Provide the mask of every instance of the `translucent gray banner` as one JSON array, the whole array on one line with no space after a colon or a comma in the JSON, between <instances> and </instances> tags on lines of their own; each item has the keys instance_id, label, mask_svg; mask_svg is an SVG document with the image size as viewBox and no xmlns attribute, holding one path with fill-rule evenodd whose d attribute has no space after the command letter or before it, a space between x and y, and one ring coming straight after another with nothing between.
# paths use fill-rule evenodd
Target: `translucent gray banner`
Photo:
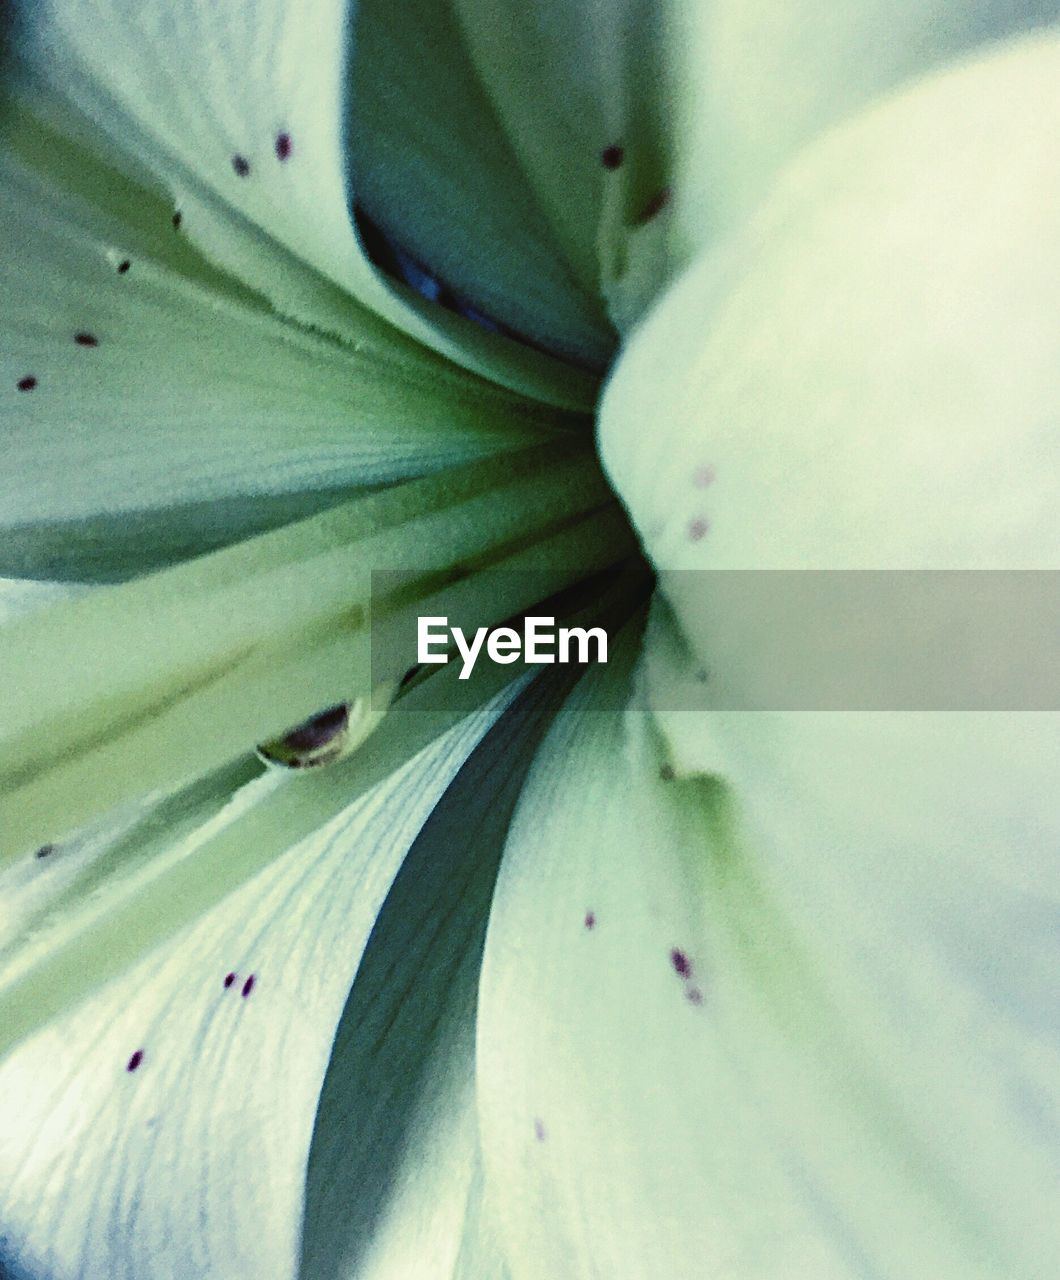
<instances>
[{"instance_id":1,"label":"translucent gray banner","mask_svg":"<svg viewBox=\"0 0 1060 1280\"><path fill-rule=\"evenodd\" d=\"M668 710L792 710L1047 711L1060 709L1060 573L1053 571L686 571L664 573L657 584L676 624L668 647L673 679L651 680L655 705ZM466 681L441 664L426 666L419 661L420 617L447 617L445 593L397 613L385 603L401 596L400 584L415 575L390 571L373 574L373 669L378 681L425 681L444 670L450 678L437 681L437 709L474 705L476 683L493 663L486 636ZM556 626L601 627L613 643L618 625L614 609L595 611L585 595L543 603L534 574L499 571L478 577L474 600L461 601L450 621L468 636L494 619L482 616L481 601L512 600L518 607L502 623L524 636L524 615L556 618ZM512 676L557 665L529 662L507 645L505 668ZM434 654L448 653L459 669L465 661L455 644L437 643ZM588 646L589 666L599 659L599 645ZM580 645L573 643L567 655L577 661Z\"/></svg>"}]
</instances>

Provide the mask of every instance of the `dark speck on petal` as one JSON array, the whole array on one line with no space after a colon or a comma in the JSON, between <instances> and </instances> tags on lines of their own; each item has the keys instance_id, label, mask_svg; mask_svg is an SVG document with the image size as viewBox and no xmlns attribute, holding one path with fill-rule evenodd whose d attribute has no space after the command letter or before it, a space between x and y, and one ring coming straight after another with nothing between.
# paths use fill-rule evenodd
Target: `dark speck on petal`
<instances>
[{"instance_id":1,"label":"dark speck on petal","mask_svg":"<svg viewBox=\"0 0 1060 1280\"><path fill-rule=\"evenodd\" d=\"M618 169L624 163L624 149L615 143L604 148L600 156L601 162L604 168L612 171Z\"/></svg>"},{"instance_id":2,"label":"dark speck on petal","mask_svg":"<svg viewBox=\"0 0 1060 1280\"><path fill-rule=\"evenodd\" d=\"M53 843L46 843L37 848L35 856L39 859L44 859L56 852L57 846Z\"/></svg>"},{"instance_id":3,"label":"dark speck on petal","mask_svg":"<svg viewBox=\"0 0 1060 1280\"><path fill-rule=\"evenodd\" d=\"M596 922L596 917L594 912L590 910L586 914L584 918L584 926L586 930L591 930L595 928Z\"/></svg>"},{"instance_id":4,"label":"dark speck on petal","mask_svg":"<svg viewBox=\"0 0 1060 1280\"><path fill-rule=\"evenodd\" d=\"M240 177L247 177L250 172L250 164L244 156L237 154L232 157L232 167L236 175Z\"/></svg>"},{"instance_id":5,"label":"dark speck on petal","mask_svg":"<svg viewBox=\"0 0 1060 1280\"><path fill-rule=\"evenodd\" d=\"M254 974L250 974L244 982L241 993L243 998L247 998L251 993L254 987L256 979Z\"/></svg>"},{"instance_id":6,"label":"dark speck on petal","mask_svg":"<svg viewBox=\"0 0 1060 1280\"><path fill-rule=\"evenodd\" d=\"M534 1131L537 1141L541 1142L545 1140L546 1136L546 1130L543 1121L538 1117L534 1122Z\"/></svg>"},{"instance_id":7,"label":"dark speck on petal","mask_svg":"<svg viewBox=\"0 0 1060 1280\"><path fill-rule=\"evenodd\" d=\"M293 146L290 134L286 131L282 131L276 135L275 144L275 152L278 159L282 161L288 160L292 154Z\"/></svg>"},{"instance_id":8,"label":"dark speck on petal","mask_svg":"<svg viewBox=\"0 0 1060 1280\"><path fill-rule=\"evenodd\" d=\"M223 985L225 989L229 988L236 982L236 974L233 972L229 972L225 977L223 981Z\"/></svg>"},{"instance_id":9,"label":"dark speck on petal","mask_svg":"<svg viewBox=\"0 0 1060 1280\"><path fill-rule=\"evenodd\" d=\"M315 715L279 738L258 746L259 754L270 763L292 768L308 768L326 764L341 756L348 737L349 719L349 707L345 704L337 704Z\"/></svg>"},{"instance_id":10,"label":"dark speck on petal","mask_svg":"<svg viewBox=\"0 0 1060 1280\"><path fill-rule=\"evenodd\" d=\"M180 211L176 211L172 217L172 224L175 229L179 229L182 222L182 214Z\"/></svg>"},{"instance_id":11,"label":"dark speck on petal","mask_svg":"<svg viewBox=\"0 0 1060 1280\"><path fill-rule=\"evenodd\" d=\"M22 392L27 392L31 391L37 387L38 381L36 377L31 375L27 375L20 379L17 384L17 389Z\"/></svg>"},{"instance_id":12,"label":"dark speck on petal","mask_svg":"<svg viewBox=\"0 0 1060 1280\"><path fill-rule=\"evenodd\" d=\"M75 343L80 346L92 348L99 346L99 341L97 337L90 333L82 331L75 334Z\"/></svg>"},{"instance_id":13,"label":"dark speck on petal","mask_svg":"<svg viewBox=\"0 0 1060 1280\"><path fill-rule=\"evenodd\" d=\"M131 266L131 261L128 259L124 259L117 265L117 272L120 274L124 274L128 272Z\"/></svg>"},{"instance_id":14,"label":"dark speck on petal","mask_svg":"<svg viewBox=\"0 0 1060 1280\"><path fill-rule=\"evenodd\" d=\"M144 1051L138 1048L131 1056L127 1064L126 1070L130 1073L135 1072L140 1066L144 1058Z\"/></svg>"},{"instance_id":15,"label":"dark speck on petal","mask_svg":"<svg viewBox=\"0 0 1060 1280\"><path fill-rule=\"evenodd\" d=\"M660 779L665 782L673 781L676 775L672 765L665 763L660 767L659 774Z\"/></svg>"},{"instance_id":16,"label":"dark speck on petal","mask_svg":"<svg viewBox=\"0 0 1060 1280\"><path fill-rule=\"evenodd\" d=\"M682 950L678 948L673 948L670 953L670 958L673 969L680 977L688 979L692 976L692 964L686 953Z\"/></svg>"}]
</instances>

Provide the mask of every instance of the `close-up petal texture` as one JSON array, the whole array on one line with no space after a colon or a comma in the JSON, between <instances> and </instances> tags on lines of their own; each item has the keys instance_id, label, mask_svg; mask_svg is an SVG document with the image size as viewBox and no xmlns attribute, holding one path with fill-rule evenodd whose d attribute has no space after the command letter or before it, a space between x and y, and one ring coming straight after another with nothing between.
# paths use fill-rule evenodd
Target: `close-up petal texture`
<instances>
[{"instance_id":1,"label":"close-up petal texture","mask_svg":"<svg viewBox=\"0 0 1060 1280\"><path fill-rule=\"evenodd\" d=\"M727 0L436 0L14 0L0 24L0 1280L1044 1280L1060 1272L1060 1026L1056 1017L1060 927L1060 500L1060 10L1054 0L854 0L801 6Z\"/></svg>"}]
</instances>

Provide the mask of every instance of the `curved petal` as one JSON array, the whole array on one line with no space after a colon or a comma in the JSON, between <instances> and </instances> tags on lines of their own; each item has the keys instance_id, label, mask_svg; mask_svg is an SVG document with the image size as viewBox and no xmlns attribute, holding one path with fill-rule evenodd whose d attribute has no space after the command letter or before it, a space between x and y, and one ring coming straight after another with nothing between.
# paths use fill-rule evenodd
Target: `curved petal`
<instances>
[{"instance_id":1,"label":"curved petal","mask_svg":"<svg viewBox=\"0 0 1060 1280\"><path fill-rule=\"evenodd\" d=\"M509 140L482 86L449 3L421 0L404 6L400 23L386 0L359 0L356 18L356 50L350 134L351 164L360 205L402 248L431 269L467 305L539 346L601 370L607 363L615 339L596 297L595 280L578 282L517 161L518 136Z\"/></svg>"},{"instance_id":2,"label":"curved petal","mask_svg":"<svg viewBox=\"0 0 1060 1280\"><path fill-rule=\"evenodd\" d=\"M507 827L533 751L557 704L557 681L536 681L484 738L432 814L403 865L377 921L342 1019L321 1098L309 1165L302 1265L302 1280L391 1280L395 1275L415 1280L499 1277L502 1260L484 1197L474 1100L474 1037L476 989L491 895Z\"/></svg>"},{"instance_id":3,"label":"curved petal","mask_svg":"<svg viewBox=\"0 0 1060 1280\"><path fill-rule=\"evenodd\" d=\"M603 458L655 564L665 569L1024 569L1057 567L1058 528L1053 479L1060 465L1055 425L1060 415L1060 311L1060 146L1049 122L1056 108L1060 41L1055 34L1016 44L921 84L834 133L799 158L745 232L691 266L635 335L608 387L599 423ZM690 621L686 627L697 650L707 640Z\"/></svg>"},{"instance_id":4,"label":"curved petal","mask_svg":"<svg viewBox=\"0 0 1060 1280\"><path fill-rule=\"evenodd\" d=\"M666 56L673 116L673 229L676 253L683 261L745 217L768 189L777 171L811 139L906 81L997 40L1055 21L1060 12L1053 0L851 0L763 4L758 0L715 0L710 4L670 6L670 37Z\"/></svg>"},{"instance_id":5,"label":"curved petal","mask_svg":"<svg viewBox=\"0 0 1060 1280\"><path fill-rule=\"evenodd\" d=\"M856 1278L1008 1280L1047 1274L1059 1242L1051 1206L1060 1180L1058 1039L1051 978L1056 966L1056 848L1060 827L1052 784L1060 759L1057 717L747 716L724 778L678 777L661 739L638 704L623 719L592 706L623 673L616 666L592 675L544 743L515 817L494 901L483 972L479 1021L479 1105L486 1165L515 1279L610 1275Z\"/></svg>"},{"instance_id":6,"label":"curved petal","mask_svg":"<svg viewBox=\"0 0 1060 1280\"><path fill-rule=\"evenodd\" d=\"M0 1177L3 1181L4 1235L0 1265L56 1279L97 1277L289 1277L295 1269L305 1166L316 1105L340 1011L379 910L407 850L450 781L500 708L474 715L350 806L177 939L74 1013L59 1019L19 1048L0 1068ZM223 824L300 780L271 774L248 785L213 822ZM85 847L81 859L100 856Z\"/></svg>"},{"instance_id":7,"label":"curved petal","mask_svg":"<svg viewBox=\"0 0 1060 1280\"><path fill-rule=\"evenodd\" d=\"M96 130L161 181L181 219L180 230L214 261L266 296L280 312L356 345L365 308L434 349L505 384L555 402L583 401L591 382L544 357L412 296L399 299L366 259L353 228L345 149L354 6L347 0L317 0L219 7L201 2L178 7L135 0L101 0L84 6L48 0L18 6L15 40L21 60L53 99L76 110L89 137ZM62 127L74 127L67 110Z\"/></svg>"},{"instance_id":8,"label":"curved petal","mask_svg":"<svg viewBox=\"0 0 1060 1280\"><path fill-rule=\"evenodd\" d=\"M368 314L350 312L352 342L343 344L278 317L263 300L208 266L170 225L170 212L158 190L124 177L92 152L59 137L21 106L9 105L0 152L0 228L7 250L0 265L5 312L0 344L0 419L5 463L0 481L1 558L9 571L38 576L116 576L196 553L337 503L345 493L422 474L534 440L564 419L464 374Z\"/></svg>"},{"instance_id":9,"label":"curved petal","mask_svg":"<svg viewBox=\"0 0 1060 1280\"><path fill-rule=\"evenodd\" d=\"M478 73L539 204L579 278L606 298L611 319L621 330L627 328L667 280L672 269L667 216L671 122L665 57L667 9L643 0L616 0L590 5L554 0L531 7L511 0L452 0Z\"/></svg>"}]
</instances>

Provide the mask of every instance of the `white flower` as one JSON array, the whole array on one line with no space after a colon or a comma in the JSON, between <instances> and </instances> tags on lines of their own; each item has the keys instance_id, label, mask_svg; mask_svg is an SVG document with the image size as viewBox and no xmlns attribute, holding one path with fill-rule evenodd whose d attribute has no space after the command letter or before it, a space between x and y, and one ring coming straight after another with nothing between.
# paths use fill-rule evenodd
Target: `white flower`
<instances>
[{"instance_id":1,"label":"white flower","mask_svg":"<svg viewBox=\"0 0 1060 1280\"><path fill-rule=\"evenodd\" d=\"M1044 692L1041 711L697 711L697 688L739 659L746 640L700 570L1056 570L1060 226L1056 6L943 0L796 5L383 0L25 0L8 25L0 125L0 571L8 576L0 666L0 1274L17 1278L489 1280L1042 1280L1058 1264L1057 716ZM373 568L414 569L404 592L372 600L377 621L445 611L484 626L579 583L572 607L627 622L610 661L567 690L559 679L483 686L474 711L423 710L442 675L403 685L404 658L371 662L367 609ZM359 748L319 771L268 770L252 748L327 706L372 707ZM585 581L636 556L611 482L659 581L645 630L633 577L596 598ZM383 275L361 245L396 256L430 285L417 292Z\"/></svg>"}]
</instances>

